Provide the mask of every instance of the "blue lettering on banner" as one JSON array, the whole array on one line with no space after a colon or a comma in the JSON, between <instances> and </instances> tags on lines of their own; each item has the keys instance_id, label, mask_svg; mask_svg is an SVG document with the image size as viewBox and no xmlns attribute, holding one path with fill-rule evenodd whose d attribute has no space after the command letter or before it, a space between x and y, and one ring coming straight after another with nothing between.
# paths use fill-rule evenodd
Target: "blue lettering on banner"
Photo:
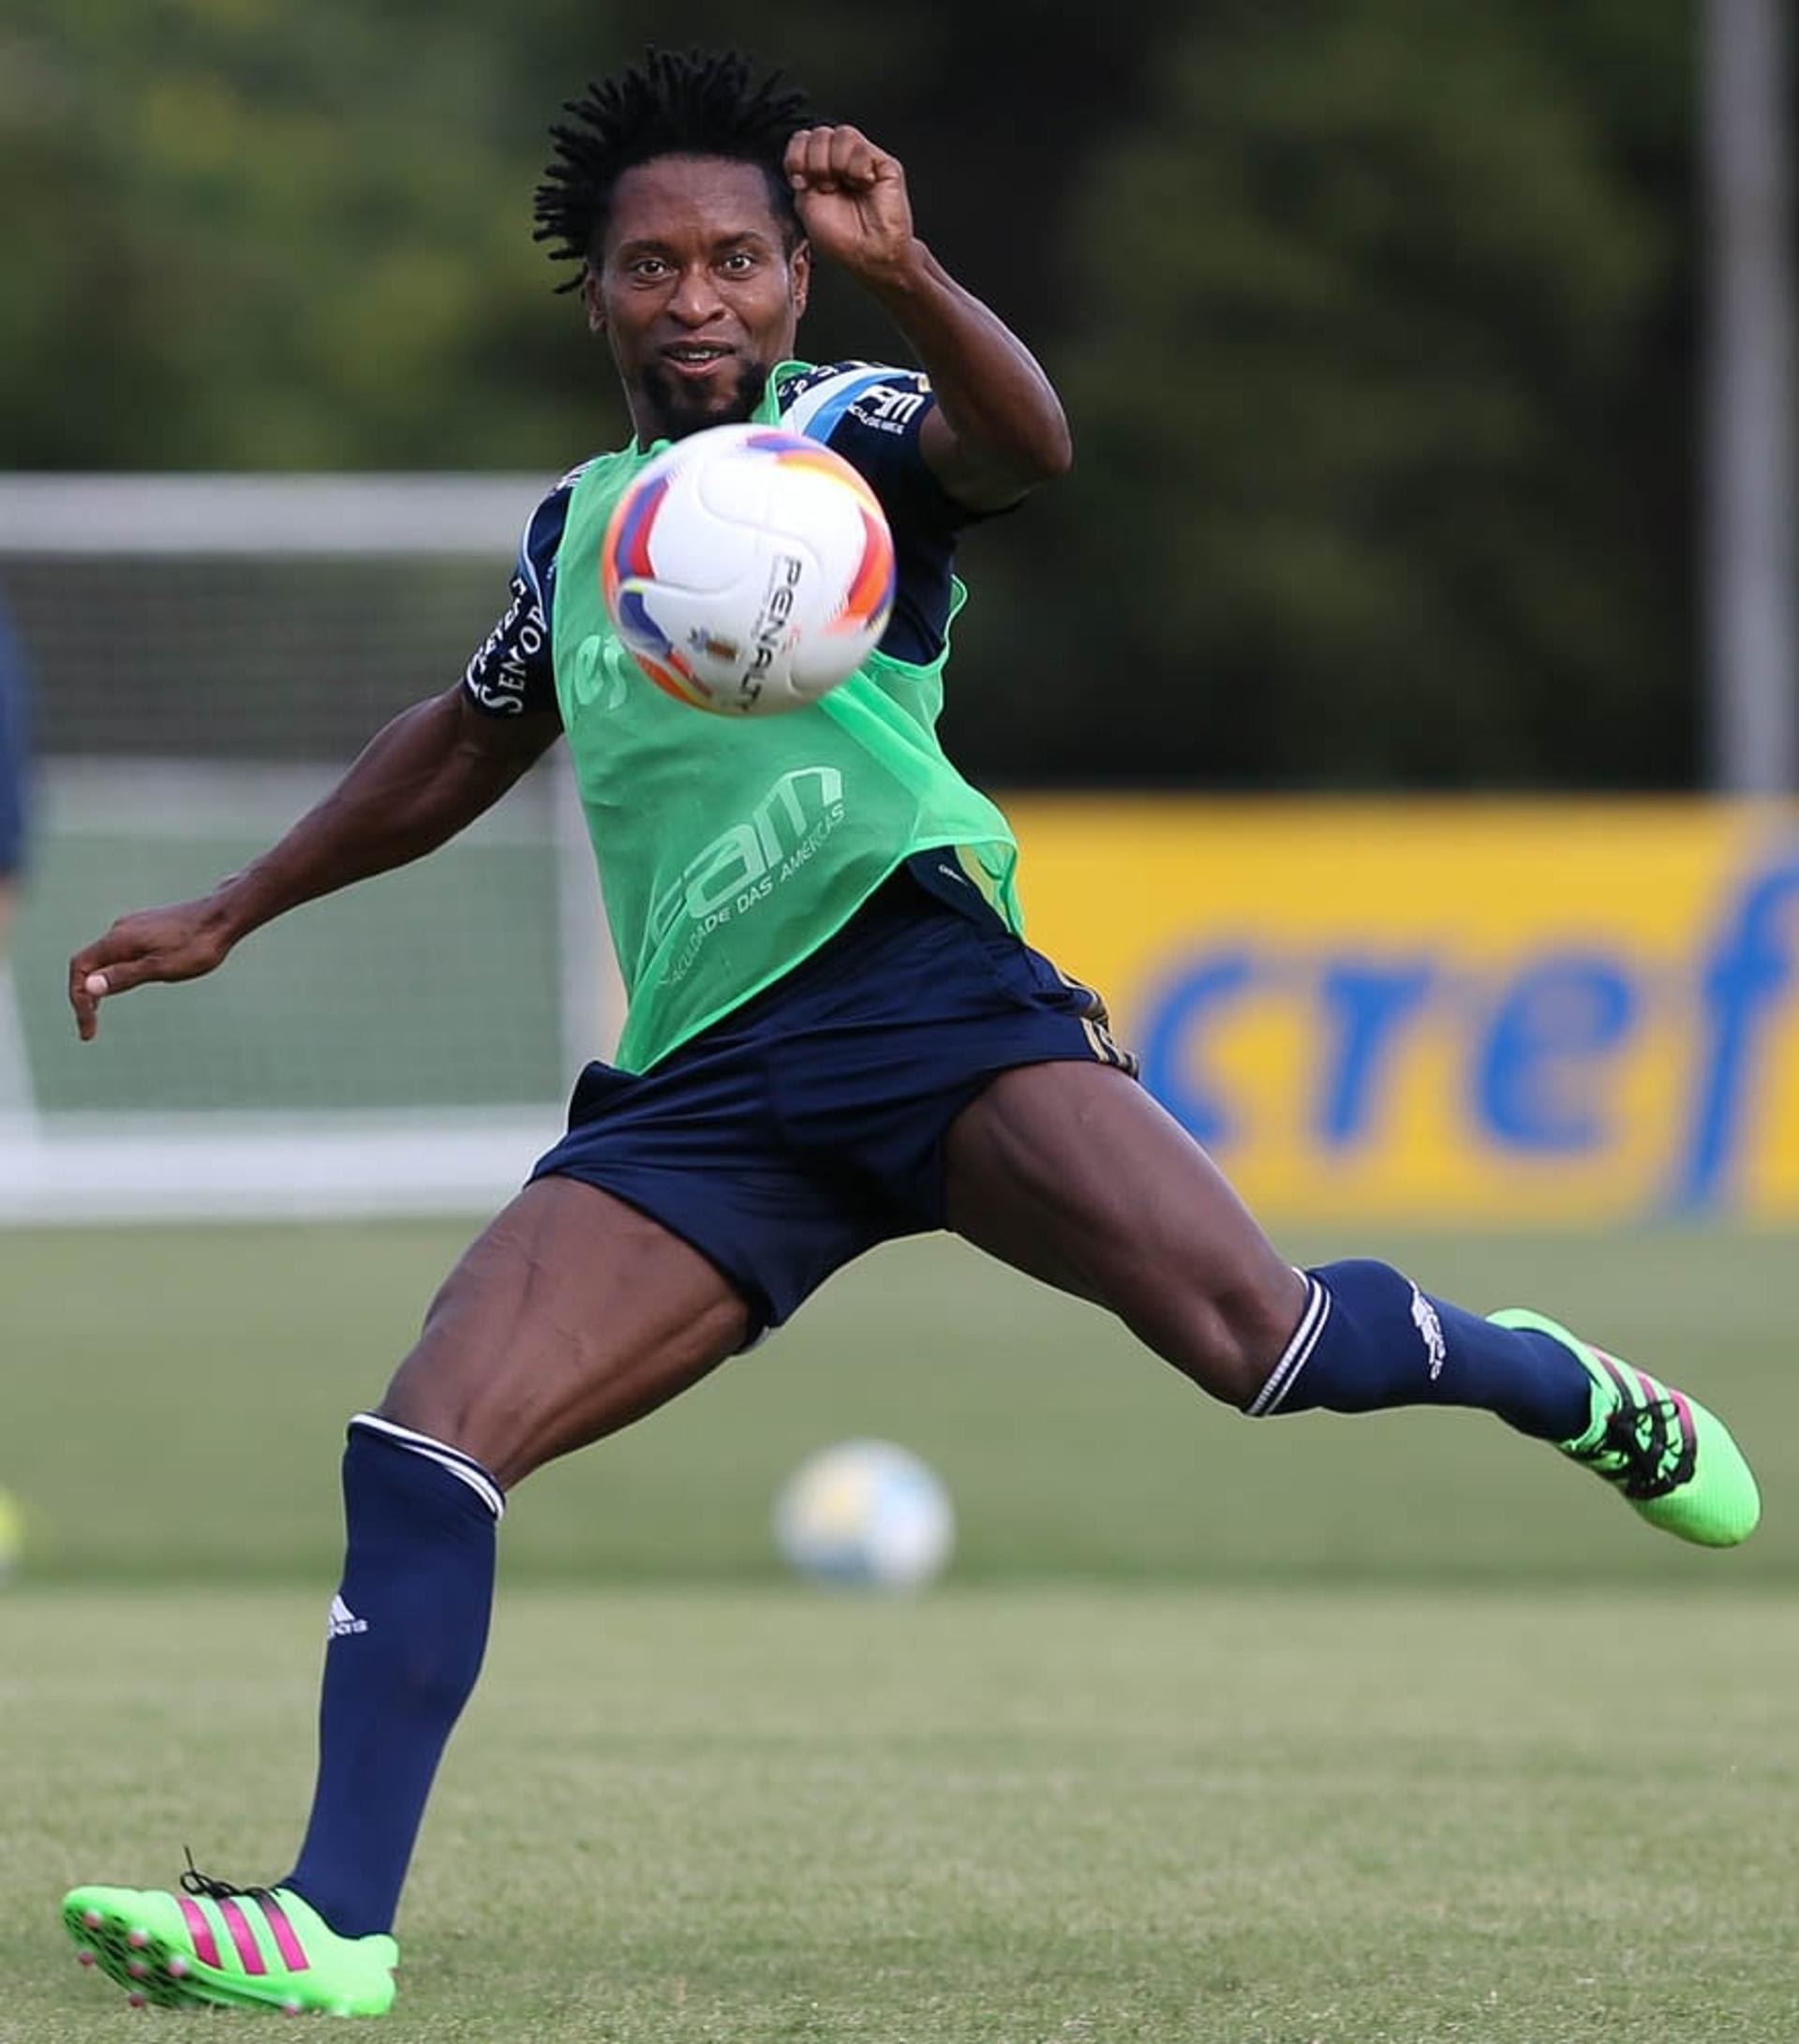
<instances>
[{"instance_id":1,"label":"blue lettering on banner","mask_svg":"<svg viewBox=\"0 0 1799 2044\"><path fill-rule=\"evenodd\" d=\"M1298 997L1313 1005L1322 1032L1309 1126L1322 1149L1346 1155L1379 1139L1385 1106L1419 1023L1452 1002L1469 1017L1464 1049L1466 1095L1478 1127L1497 1151L1543 1158L1600 1153L1616 1137L1598 1109L1602 1070L1637 1035L1652 992L1641 967L1598 947L1529 955L1469 1006L1470 980L1438 956L1353 951L1305 960L1237 943L1185 960L1153 994L1139 1025L1144 1083L1202 1143L1224 1148L1244 1137L1241 1111L1207 1060L1209 1045L1235 1005L1253 991ZM1799 947L1799 850L1747 874L1695 964L1692 984L1700 1015L1693 1083L1669 1184L1644 1201L1692 1215L1721 1206L1752 1128L1758 1082L1777 1007L1794 994Z\"/></svg>"},{"instance_id":2,"label":"blue lettering on banner","mask_svg":"<svg viewBox=\"0 0 1799 2044\"><path fill-rule=\"evenodd\" d=\"M1247 953L1235 953L1205 959L1182 975L1151 1010L1141 1059L1142 1082L1201 1143L1216 1146L1231 1140L1235 1126L1218 1094L1205 1086L1198 1075L1195 1046L1203 1039L1203 1022L1217 1006L1244 991L1254 973Z\"/></svg>"},{"instance_id":3,"label":"blue lettering on banner","mask_svg":"<svg viewBox=\"0 0 1799 2044\"><path fill-rule=\"evenodd\" d=\"M1318 1140L1331 1149L1352 1148L1374 1124L1381 1082L1390 1069L1403 1025L1420 1012L1436 986L1438 972L1429 962L1386 962L1360 957L1326 961L1318 987L1329 1022L1328 1043L1316 1115Z\"/></svg>"},{"instance_id":4,"label":"blue lettering on banner","mask_svg":"<svg viewBox=\"0 0 1799 2044\"><path fill-rule=\"evenodd\" d=\"M1711 955L1702 979L1707 1052L1686 1151L1673 1190L1674 1207L1687 1213L1712 1207L1726 1186L1741 1133L1747 1101L1751 1094L1759 1039L1770 1007L1789 990L1792 962L1779 918L1799 890L1799 856L1793 856L1752 877L1743 890L1736 915Z\"/></svg>"},{"instance_id":5,"label":"blue lettering on banner","mask_svg":"<svg viewBox=\"0 0 1799 2044\"><path fill-rule=\"evenodd\" d=\"M1590 1105L1596 1062L1628 1039L1640 1011L1638 992L1625 969L1614 959L1585 955L1548 958L1526 966L1502 994L1479 1057L1476 1091L1480 1121L1498 1141L1516 1150L1547 1154L1589 1152L1600 1146L1605 1133Z\"/></svg>"}]
</instances>

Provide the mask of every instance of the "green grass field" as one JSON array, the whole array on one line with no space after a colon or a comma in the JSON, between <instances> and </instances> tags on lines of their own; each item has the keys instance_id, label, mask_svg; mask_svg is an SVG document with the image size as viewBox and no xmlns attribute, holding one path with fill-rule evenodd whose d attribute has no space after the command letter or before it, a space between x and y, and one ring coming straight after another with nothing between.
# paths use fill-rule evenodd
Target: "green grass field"
<instances>
[{"instance_id":1,"label":"green grass field","mask_svg":"<svg viewBox=\"0 0 1799 2044\"><path fill-rule=\"evenodd\" d=\"M830 1603L788 1590L524 1590L503 1604L486 1681L452 1752L407 1907L403 1999L390 2030L429 2039L1005 2044L1111 2039L1215 2044L1535 2044L1786 2039L1799 2018L1792 1964L1796 1648L1783 1606L1757 1595L979 1589L898 1609ZM99 1874L171 1878L183 1842L218 1871L279 1870L305 1793L320 1600L289 1591L21 1594L7 1607L1 2038L64 2044L142 2037L115 1990L78 1972L53 1915L64 1884Z\"/></svg>"},{"instance_id":2,"label":"green grass field","mask_svg":"<svg viewBox=\"0 0 1799 2044\"><path fill-rule=\"evenodd\" d=\"M790 1331L637 1430L532 1482L513 1502L489 1675L453 1749L408 1900L401 2038L979 2044L1375 2044L1781 2039L1799 2033L1790 1927L1799 1879L1799 1636L1791 1615L1799 1542L1785 1507L1799 1464L1784 1328L1786 1241L1673 1235L1386 1245L1423 1282L1479 1306L1523 1298L1564 1313L1714 1401L1741 1430L1765 1484L1768 1523L1740 1555L1700 1555L1647 1531L1597 1485L1474 1415L1248 1425L1205 1403L1099 1318L937 1242L888 1250L836 1281ZM143 2035L116 1994L73 1966L53 1916L60 1888L77 1878L171 1879L188 1843L202 1865L244 1880L277 1873L305 1801L323 1606L336 1559L335 1452L344 1413L375 1395L463 1230L394 1227L0 1234L8 1411L0 1478L31 1513L32 1554L0 1609L0 2038L56 2044ZM914 1604L870 1604L784 1586L766 1532L772 1488L810 1448L860 1431L900 1438L936 1462L956 1493L963 1537L951 1584Z\"/></svg>"}]
</instances>

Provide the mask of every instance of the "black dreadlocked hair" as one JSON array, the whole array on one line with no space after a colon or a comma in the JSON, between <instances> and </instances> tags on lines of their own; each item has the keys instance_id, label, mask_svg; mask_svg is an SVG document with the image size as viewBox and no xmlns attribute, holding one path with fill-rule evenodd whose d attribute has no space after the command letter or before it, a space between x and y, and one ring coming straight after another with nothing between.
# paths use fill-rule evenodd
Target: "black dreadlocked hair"
<instances>
[{"instance_id":1,"label":"black dreadlocked hair","mask_svg":"<svg viewBox=\"0 0 1799 2044\"><path fill-rule=\"evenodd\" d=\"M787 141L810 117L809 97L777 71L751 84L751 59L739 52L672 52L649 46L642 63L601 82L590 82L582 97L564 103L574 123L550 128L557 151L534 194L535 242L556 242L551 260L587 264L599 251L616 183L628 169L664 155L706 156L751 162L763 170L773 207L791 246L800 236L798 217L781 168ZM557 288L564 292L578 288L582 272Z\"/></svg>"}]
</instances>

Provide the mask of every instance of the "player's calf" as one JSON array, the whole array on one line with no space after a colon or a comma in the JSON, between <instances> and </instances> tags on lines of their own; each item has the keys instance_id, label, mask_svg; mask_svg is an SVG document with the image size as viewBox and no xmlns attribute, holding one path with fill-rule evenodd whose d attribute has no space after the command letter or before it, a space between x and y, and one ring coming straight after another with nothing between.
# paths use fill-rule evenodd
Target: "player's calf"
<instances>
[{"instance_id":1,"label":"player's calf","mask_svg":"<svg viewBox=\"0 0 1799 2044\"><path fill-rule=\"evenodd\" d=\"M1245 1409L1253 1416L1322 1409L1348 1414L1430 1404L1492 1410L1520 1431L1556 1442L1575 1437L1587 1427L1591 1383L1586 1372L1563 1345L1535 1331L1502 1328L1421 1290L1392 1266L1370 1260L1347 1260L1307 1271L1305 1303L1280 1353Z\"/></svg>"},{"instance_id":2,"label":"player's calf","mask_svg":"<svg viewBox=\"0 0 1799 2044\"><path fill-rule=\"evenodd\" d=\"M1587 1425L1588 1377L1560 1344L1535 1334L1518 1335L1426 1294L1390 1265L1365 1260L1345 1261L1302 1273L1241 1257L1230 1271L1215 1267L1188 1289L1165 1288L1149 1311L1131 1316L1135 1331L1204 1389L1254 1416L1322 1409L1348 1414L1421 1404L1464 1406L1494 1411L1523 1431L1558 1441L1581 1433Z\"/></svg>"},{"instance_id":3,"label":"player's calf","mask_svg":"<svg viewBox=\"0 0 1799 2044\"><path fill-rule=\"evenodd\" d=\"M496 1530L504 1501L489 1471L445 1444L364 1413L352 1421L342 1468L348 1549L341 1584L332 1605L321 1706L319 1775L306 1838L289 1882L344 1936L388 1931L439 1757L478 1675L485 1646L495 1572Z\"/></svg>"},{"instance_id":4,"label":"player's calf","mask_svg":"<svg viewBox=\"0 0 1799 2044\"><path fill-rule=\"evenodd\" d=\"M1524 1433L1546 1440L1621 1492L1648 1522L1695 1544L1725 1547L1747 1539L1759 1520L1760 1499L1752 1474L1722 1422L1686 1395L1587 1345L1555 1322L1522 1308L1482 1319L1422 1291L1390 1265L1358 1259L1307 1272L1305 1305L1278 1358L1245 1410L1253 1416L1322 1409L1347 1413L1433 1404L1489 1410Z\"/></svg>"}]
</instances>

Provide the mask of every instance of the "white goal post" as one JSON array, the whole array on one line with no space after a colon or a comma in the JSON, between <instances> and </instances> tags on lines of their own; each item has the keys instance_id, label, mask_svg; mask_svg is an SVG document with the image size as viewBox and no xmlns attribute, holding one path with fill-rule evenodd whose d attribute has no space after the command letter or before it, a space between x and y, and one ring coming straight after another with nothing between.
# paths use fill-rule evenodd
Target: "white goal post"
<instances>
[{"instance_id":1,"label":"white goal post","mask_svg":"<svg viewBox=\"0 0 1799 2044\"><path fill-rule=\"evenodd\" d=\"M66 959L118 914L199 891L254 855L330 786L363 741L407 702L449 687L504 605L520 531L549 479L503 476L15 476L0 479L0 594L31 675L39 739L28 862L10 954L0 968L0 1224L483 1211L507 1197L558 1132L566 1093L583 1061L609 1051L622 1012L586 833L566 765L557 753L459 840L427 859L307 907L248 941L216 977L110 1004L95 1044L77 1045L66 1007Z\"/></svg>"}]
</instances>

